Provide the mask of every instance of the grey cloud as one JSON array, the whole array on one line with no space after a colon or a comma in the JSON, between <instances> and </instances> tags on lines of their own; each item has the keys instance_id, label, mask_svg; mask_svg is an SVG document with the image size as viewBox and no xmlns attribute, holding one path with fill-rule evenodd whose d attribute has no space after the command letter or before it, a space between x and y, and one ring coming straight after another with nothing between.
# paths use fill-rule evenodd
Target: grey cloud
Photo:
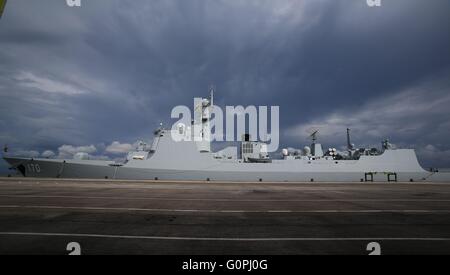
<instances>
[{"instance_id":1,"label":"grey cloud","mask_svg":"<svg viewBox=\"0 0 450 275\"><path fill-rule=\"evenodd\" d=\"M41 155L44 158L54 158L56 155L53 151L49 150L44 151Z\"/></svg>"},{"instance_id":2,"label":"grey cloud","mask_svg":"<svg viewBox=\"0 0 450 275\"><path fill-rule=\"evenodd\" d=\"M132 150L134 147L133 145L125 143L124 144L117 141L115 141L108 146L107 146L105 150L107 153L116 154L123 154L128 152Z\"/></svg>"},{"instance_id":3,"label":"grey cloud","mask_svg":"<svg viewBox=\"0 0 450 275\"><path fill-rule=\"evenodd\" d=\"M73 158L76 154L81 153L91 154L97 152L97 148L93 145L85 146L78 146L78 147L71 145L63 145L58 148L58 158L64 159L65 158L69 158L69 159Z\"/></svg>"},{"instance_id":4,"label":"grey cloud","mask_svg":"<svg viewBox=\"0 0 450 275\"><path fill-rule=\"evenodd\" d=\"M15 151L10 155L20 157L36 158L40 156L39 152L34 150L17 150L19 151Z\"/></svg>"}]
</instances>

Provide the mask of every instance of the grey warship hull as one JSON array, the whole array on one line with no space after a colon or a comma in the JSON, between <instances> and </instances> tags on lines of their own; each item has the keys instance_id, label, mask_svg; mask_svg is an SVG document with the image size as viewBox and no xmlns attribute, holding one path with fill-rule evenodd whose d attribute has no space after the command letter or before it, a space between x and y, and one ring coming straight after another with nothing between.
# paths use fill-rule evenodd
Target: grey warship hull
<instances>
[{"instance_id":1,"label":"grey warship hull","mask_svg":"<svg viewBox=\"0 0 450 275\"><path fill-rule=\"evenodd\" d=\"M406 149L388 150L378 156L363 156L356 160L343 160L339 161L322 159L313 161L303 160L275 160L270 163L244 163L240 160L216 160L211 153L199 153L194 142L174 142L168 137L159 139L159 150L144 160L131 160L122 165L109 161L69 160L17 158L5 157L7 162L24 176L29 177L54 178L114 179L139 180L173 180L206 181L266 182L360 182L373 181L378 182L401 181L406 182L437 181L446 181L450 180L450 174L425 171L418 163L414 150ZM175 152L182 149L185 153L173 158L165 152L170 151Z\"/></svg>"},{"instance_id":2,"label":"grey warship hull","mask_svg":"<svg viewBox=\"0 0 450 275\"><path fill-rule=\"evenodd\" d=\"M22 175L26 177L46 178L95 179L148 180L210 181L260 182L355 182L374 181L378 182L399 181L407 181L411 182L422 181L448 181L448 177L444 177L442 173L435 173L424 171L373 172L363 171L331 171L327 172L323 171L306 171L302 172L282 171L277 171L257 164L247 167L246 171L238 170L231 170L231 166L220 169L201 170L200 168L191 170L161 169L146 168L116 167L98 163L92 164L81 163L76 161L69 160L64 163L61 161L50 161L46 159L5 158L11 165L11 166L23 171ZM37 171L29 166L34 164L34 167L39 167Z\"/></svg>"},{"instance_id":3,"label":"grey warship hull","mask_svg":"<svg viewBox=\"0 0 450 275\"><path fill-rule=\"evenodd\" d=\"M306 146L302 154L289 154L288 149L283 149L283 159L269 159L266 143L250 141L250 135L244 135L239 156L237 147L229 147L219 152L212 152L209 137L211 130L210 122L213 106L213 92L209 99L195 98L195 118L190 126L179 124L178 128L167 130L161 128L156 131L151 148L140 146L135 151L129 152L126 160L122 163L107 161L72 159L53 159L23 158L4 156L5 160L24 177L104 179L152 180L225 181L248 182L316 182L406 181L410 182L431 181L450 181L450 174L424 170L419 164L414 149L393 149L387 140L383 144L383 151L361 148L356 150L350 142L349 129L347 130L348 142L348 156L339 155L335 148L323 153L321 144L316 142L316 132L312 134L313 140L311 148Z\"/></svg>"}]
</instances>

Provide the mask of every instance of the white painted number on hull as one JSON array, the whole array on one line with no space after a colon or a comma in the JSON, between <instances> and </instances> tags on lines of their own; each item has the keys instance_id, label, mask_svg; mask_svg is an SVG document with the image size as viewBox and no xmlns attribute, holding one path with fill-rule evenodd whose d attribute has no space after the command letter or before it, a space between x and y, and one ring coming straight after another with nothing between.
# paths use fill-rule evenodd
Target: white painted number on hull
<instances>
[{"instance_id":1,"label":"white painted number on hull","mask_svg":"<svg viewBox=\"0 0 450 275\"><path fill-rule=\"evenodd\" d=\"M35 173L39 173L41 172L41 168L40 168L39 164L28 164L27 166L28 172Z\"/></svg>"}]
</instances>

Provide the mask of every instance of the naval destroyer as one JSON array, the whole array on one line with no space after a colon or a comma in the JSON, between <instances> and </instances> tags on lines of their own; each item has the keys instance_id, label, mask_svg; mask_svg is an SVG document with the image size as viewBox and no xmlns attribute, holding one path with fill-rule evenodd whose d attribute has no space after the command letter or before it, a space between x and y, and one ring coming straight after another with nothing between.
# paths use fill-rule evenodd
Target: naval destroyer
<instances>
[{"instance_id":1,"label":"naval destroyer","mask_svg":"<svg viewBox=\"0 0 450 275\"><path fill-rule=\"evenodd\" d=\"M5 154L4 159L11 165L11 169L26 177L58 178L111 179L140 180L177 180L210 181L263 182L398 182L450 181L450 173L441 173L435 170L425 170L419 165L414 149L395 149L387 140L382 143L381 149L373 148L356 148L350 141L350 132L347 128L347 151L339 154L335 148L324 150L321 144L317 142L317 131L312 134L312 144L299 151L291 152L286 149L282 149L282 158L270 159L265 142L253 141L249 135L244 135L239 146L233 146L217 152L211 151L211 141L194 138L199 132L188 130L192 127L182 127L168 130L161 127L154 131L153 142L149 145L141 142L134 151L129 152L125 160L121 162L80 159L56 159L12 157ZM213 93L207 98L200 98L201 108L195 108L192 126L199 126L203 132L210 132L211 111L213 107ZM173 138L174 131L179 135L189 136L193 138L175 142Z\"/></svg>"}]
</instances>

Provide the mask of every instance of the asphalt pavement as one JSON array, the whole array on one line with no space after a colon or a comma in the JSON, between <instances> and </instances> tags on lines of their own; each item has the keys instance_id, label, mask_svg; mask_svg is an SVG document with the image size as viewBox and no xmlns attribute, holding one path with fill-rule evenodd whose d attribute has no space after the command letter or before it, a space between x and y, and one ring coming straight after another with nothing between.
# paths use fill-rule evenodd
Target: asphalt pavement
<instances>
[{"instance_id":1,"label":"asphalt pavement","mask_svg":"<svg viewBox=\"0 0 450 275\"><path fill-rule=\"evenodd\" d=\"M0 254L68 254L67 245L73 242L79 243L82 254L232 255L358 254L366 255L371 253L366 247L373 242L379 244L381 254L450 254L450 184L424 183L244 183L218 182L189 182L78 180L52 180L17 178L0 178Z\"/></svg>"}]
</instances>

